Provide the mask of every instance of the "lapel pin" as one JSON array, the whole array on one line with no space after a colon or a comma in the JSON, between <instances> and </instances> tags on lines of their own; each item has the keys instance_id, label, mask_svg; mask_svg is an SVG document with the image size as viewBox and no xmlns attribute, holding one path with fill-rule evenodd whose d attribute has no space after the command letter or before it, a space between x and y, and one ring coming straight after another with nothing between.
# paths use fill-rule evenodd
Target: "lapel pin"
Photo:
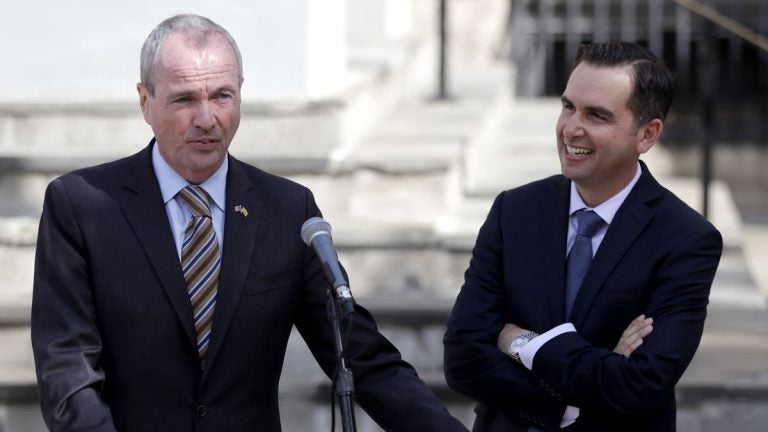
<instances>
[{"instance_id":1,"label":"lapel pin","mask_svg":"<svg viewBox=\"0 0 768 432\"><path fill-rule=\"evenodd\" d=\"M246 208L244 206L240 205L236 205L234 208L235 212L240 213L243 217L247 217L248 216L248 212Z\"/></svg>"}]
</instances>

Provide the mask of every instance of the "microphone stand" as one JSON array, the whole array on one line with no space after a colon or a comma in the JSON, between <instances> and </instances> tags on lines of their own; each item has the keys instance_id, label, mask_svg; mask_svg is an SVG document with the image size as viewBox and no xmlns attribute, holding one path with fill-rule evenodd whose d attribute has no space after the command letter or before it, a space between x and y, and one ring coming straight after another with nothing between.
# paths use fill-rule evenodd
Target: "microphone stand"
<instances>
[{"instance_id":1,"label":"microphone stand","mask_svg":"<svg viewBox=\"0 0 768 432\"><path fill-rule=\"evenodd\" d=\"M341 329L341 315L339 312L340 307L334 295L329 288L328 292L327 311L329 320L333 323L333 327L338 367L336 374L335 394L339 402L340 415L343 432L356 432L355 420L353 403L354 389L353 375L351 370L347 368L343 353L344 350Z\"/></svg>"}]
</instances>

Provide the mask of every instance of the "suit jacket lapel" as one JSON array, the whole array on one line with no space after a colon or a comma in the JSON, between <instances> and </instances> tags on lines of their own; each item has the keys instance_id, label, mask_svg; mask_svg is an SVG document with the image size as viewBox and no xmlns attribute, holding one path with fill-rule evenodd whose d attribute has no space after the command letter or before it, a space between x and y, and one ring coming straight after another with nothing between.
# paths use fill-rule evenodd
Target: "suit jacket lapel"
<instances>
[{"instance_id":1,"label":"suit jacket lapel","mask_svg":"<svg viewBox=\"0 0 768 432\"><path fill-rule=\"evenodd\" d=\"M599 292L601 291L606 280L623 258L625 253L654 216L653 211L646 204L659 196L663 189L651 175L646 166L641 163L643 173L635 186L619 209L604 238L585 277L572 310L572 321L578 330L588 315L590 309Z\"/></svg>"},{"instance_id":2,"label":"suit jacket lapel","mask_svg":"<svg viewBox=\"0 0 768 432\"><path fill-rule=\"evenodd\" d=\"M191 346L195 347L195 339L191 305L186 292L186 284L184 280L172 233L160 190L151 162L151 153L152 143L147 148L135 156L133 165L123 186L131 192L121 204L126 218L138 237L159 280L189 339Z\"/></svg>"},{"instance_id":3,"label":"suit jacket lapel","mask_svg":"<svg viewBox=\"0 0 768 432\"><path fill-rule=\"evenodd\" d=\"M543 276L545 282L544 289L547 295L546 302L549 306L549 326L564 323L565 253L568 225L568 217L570 190L570 181L561 176L552 186L555 190L553 194L554 200L542 200L541 205L541 247L544 271Z\"/></svg>"},{"instance_id":4,"label":"suit jacket lapel","mask_svg":"<svg viewBox=\"0 0 768 432\"><path fill-rule=\"evenodd\" d=\"M214 362L238 304L246 279L256 241L258 224L262 213L261 202L254 184L244 171L240 162L230 156L227 184L223 249L219 288L210 344L206 360L208 366ZM236 206L241 206L245 211L235 211ZM203 379L208 374L204 372ZM206 366L206 371L211 369Z\"/></svg>"}]
</instances>

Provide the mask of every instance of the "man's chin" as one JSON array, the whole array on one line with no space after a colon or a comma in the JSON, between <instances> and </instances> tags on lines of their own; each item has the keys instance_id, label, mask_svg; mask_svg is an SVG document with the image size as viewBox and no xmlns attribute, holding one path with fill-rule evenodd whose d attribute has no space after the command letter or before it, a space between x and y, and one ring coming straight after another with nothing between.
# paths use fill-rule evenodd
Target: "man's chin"
<instances>
[{"instance_id":1,"label":"man's chin","mask_svg":"<svg viewBox=\"0 0 768 432\"><path fill-rule=\"evenodd\" d=\"M202 183L215 173L219 168L223 162L223 157L211 154L210 157L198 157L186 164L183 176L186 180L196 184Z\"/></svg>"}]
</instances>

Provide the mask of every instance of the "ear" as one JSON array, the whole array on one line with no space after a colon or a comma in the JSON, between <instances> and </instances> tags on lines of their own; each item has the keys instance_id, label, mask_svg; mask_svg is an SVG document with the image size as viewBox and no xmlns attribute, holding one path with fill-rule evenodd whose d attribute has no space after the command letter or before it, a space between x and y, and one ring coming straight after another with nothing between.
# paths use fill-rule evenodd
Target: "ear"
<instances>
[{"instance_id":1,"label":"ear","mask_svg":"<svg viewBox=\"0 0 768 432\"><path fill-rule=\"evenodd\" d=\"M636 145L637 152L641 154L645 153L653 147L661 136L663 129L663 121L657 118L650 121L644 125L640 126L637 131L637 135L638 141Z\"/></svg>"},{"instance_id":2,"label":"ear","mask_svg":"<svg viewBox=\"0 0 768 432\"><path fill-rule=\"evenodd\" d=\"M142 83L137 83L137 89L139 96L139 102L145 121L146 122L151 125L151 117L150 113L151 107L150 98L152 98L148 90Z\"/></svg>"}]
</instances>

